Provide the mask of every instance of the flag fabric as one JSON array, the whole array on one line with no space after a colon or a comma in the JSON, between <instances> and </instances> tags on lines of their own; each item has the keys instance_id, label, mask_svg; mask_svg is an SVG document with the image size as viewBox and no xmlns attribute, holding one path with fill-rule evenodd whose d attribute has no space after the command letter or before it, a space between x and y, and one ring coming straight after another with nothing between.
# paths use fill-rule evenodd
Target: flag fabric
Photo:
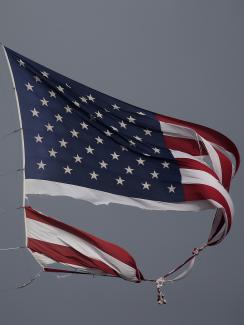
<instances>
[{"instance_id":1,"label":"flag fabric","mask_svg":"<svg viewBox=\"0 0 244 325\"><path fill-rule=\"evenodd\" d=\"M90 88L33 61L5 47L6 54L16 91L23 141L24 163L24 195L37 194L67 196L88 201L94 204L105 204L114 203L128 205L151 210L197 211L205 209L215 209L216 213L208 239L204 247L217 244L223 240L231 228L233 216L233 205L229 192L231 181L240 164L239 153L234 143L224 135L207 127L162 115L134 106ZM194 251L194 256L202 249Z\"/></svg>"},{"instance_id":2,"label":"flag fabric","mask_svg":"<svg viewBox=\"0 0 244 325\"><path fill-rule=\"evenodd\" d=\"M143 277L134 260L125 250L114 244L103 240L88 233L43 214L30 207L25 207L27 246L31 251L35 259L44 269L44 271L49 271L75 273L86 273L96 275L103 275L122 278L129 281L136 282L143 280ZM58 262L59 269L52 267ZM62 264L64 268L60 268Z\"/></svg>"}]
</instances>

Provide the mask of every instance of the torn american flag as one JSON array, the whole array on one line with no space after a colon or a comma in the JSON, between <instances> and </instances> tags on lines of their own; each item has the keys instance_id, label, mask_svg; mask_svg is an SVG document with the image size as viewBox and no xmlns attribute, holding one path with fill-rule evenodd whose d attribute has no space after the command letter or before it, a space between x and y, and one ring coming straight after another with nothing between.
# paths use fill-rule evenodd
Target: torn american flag
<instances>
[{"instance_id":1,"label":"torn american flag","mask_svg":"<svg viewBox=\"0 0 244 325\"><path fill-rule=\"evenodd\" d=\"M162 210L197 211L204 209L216 209L216 214L208 240L204 247L217 244L224 239L231 227L233 215L233 205L229 193L230 182L238 168L240 160L238 151L234 143L225 136L214 130L200 125L157 114L134 106L90 88L33 61L9 49L5 48L16 93L23 140L24 164L24 194L64 195L98 204L116 203L139 207L143 209Z\"/></svg>"},{"instance_id":2,"label":"torn american flag","mask_svg":"<svg viewBox=\"0 0 244 325\"><path fill-rule=\"evenodd\" d=\"M103 275L115 277L120 277L126 280L134 282L139 282L144 278L137 267L133 258L125 250L114 244L103 240L88 233L43 214L30 207L25 207L26 223L27 246L31 251L34 257L37 261L45 270L50 272L54 271L59 272L63 271L85 273L97 275ZM66 267L57 269L52 266L57 263Z\"/></svg>"}]
</instances>

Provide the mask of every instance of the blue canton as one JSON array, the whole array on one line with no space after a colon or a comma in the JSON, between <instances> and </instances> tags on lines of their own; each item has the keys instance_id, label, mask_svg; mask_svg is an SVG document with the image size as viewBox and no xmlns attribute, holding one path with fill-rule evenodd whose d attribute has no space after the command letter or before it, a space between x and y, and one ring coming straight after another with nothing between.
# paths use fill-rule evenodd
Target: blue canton
<instances>
[{"instance_id":1,"label":"blue canton","mask_svg":"<svg viewBox=\"0 0 244 325\"><path fill-rule=\"evenodd\" d=\"M19 100L24 138L25 154L25 179L38 179L75 185L130 197L167 202L176 202L183 201L183 191L180 172L176 161L164 143L164 137L155 113L134 106L104 94L53 71L11 50L6 48L15 81Z\"/></svg>"}]
</instances>

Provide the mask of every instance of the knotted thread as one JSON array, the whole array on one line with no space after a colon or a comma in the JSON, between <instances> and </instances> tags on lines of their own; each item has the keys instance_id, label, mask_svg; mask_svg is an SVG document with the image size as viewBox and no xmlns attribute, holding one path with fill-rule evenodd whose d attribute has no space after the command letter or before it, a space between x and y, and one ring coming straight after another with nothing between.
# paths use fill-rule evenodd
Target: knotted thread
<instances>
[{"instance_id":1,"label":"knotted thread","mask_svg":"<svg viewBox=\"0 0 244 325\"><path fill-rule=\"evenodd\" d=\"M198 256L200 252L208 246L209 245L205 244L199 248L194 248L192 251L192 255L188 258L181 264L163 276L159 277L155 282L156 284L157 296L157 300L158 304L163 305L161 304L166 304L165 294L164 294L162 289L163 285L175 282L182 279L187 276L190 271L194 265L196 257ZM166 279L178 271L182 268L188 263L190 263L189 264L188 268L181 273L179 275L172 279Z\"/></svg>"}]
</instances>

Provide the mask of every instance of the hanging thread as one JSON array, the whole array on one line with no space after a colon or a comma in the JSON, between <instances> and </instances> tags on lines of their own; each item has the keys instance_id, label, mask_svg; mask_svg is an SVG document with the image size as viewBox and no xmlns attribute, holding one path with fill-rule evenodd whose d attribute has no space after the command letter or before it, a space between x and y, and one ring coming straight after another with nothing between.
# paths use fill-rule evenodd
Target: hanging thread
<instances>
[{"instance_id":1,"label":"hanging thread","mask_svg":"<svg viewBox=\"0 0 244 325\"><path fill-rule=\"evenodd\" d=\"M18 132L22 130L22 128L17 128L19 129L16 129L7 133L0 137L0 142L1 142L9 136Z\"/></svg>"},{"instance_id":2,"label":"hanging thread","mask_svg":"<svg viewBox=\"0 0 244 325\"><path fill-rule=\"evenodd\" d=\"M159 277L155 282L156 284L157 296L157 300L158 304L163 305L161 304L166 304L165 294L164 294L162 289L163 285L173 283L182 279L185 278L193 267L195 262L196 257L198 256L201 251L205 249L208 245L209 244L205 244L199 248L194 248L192 252L192 255L188 258L181 264L163 276ZM166 279L178 271L182 268L188 263L190 263L189 264L188 268L179 274L179 275L172 279Z\"/></svg>"}]
</instances>

